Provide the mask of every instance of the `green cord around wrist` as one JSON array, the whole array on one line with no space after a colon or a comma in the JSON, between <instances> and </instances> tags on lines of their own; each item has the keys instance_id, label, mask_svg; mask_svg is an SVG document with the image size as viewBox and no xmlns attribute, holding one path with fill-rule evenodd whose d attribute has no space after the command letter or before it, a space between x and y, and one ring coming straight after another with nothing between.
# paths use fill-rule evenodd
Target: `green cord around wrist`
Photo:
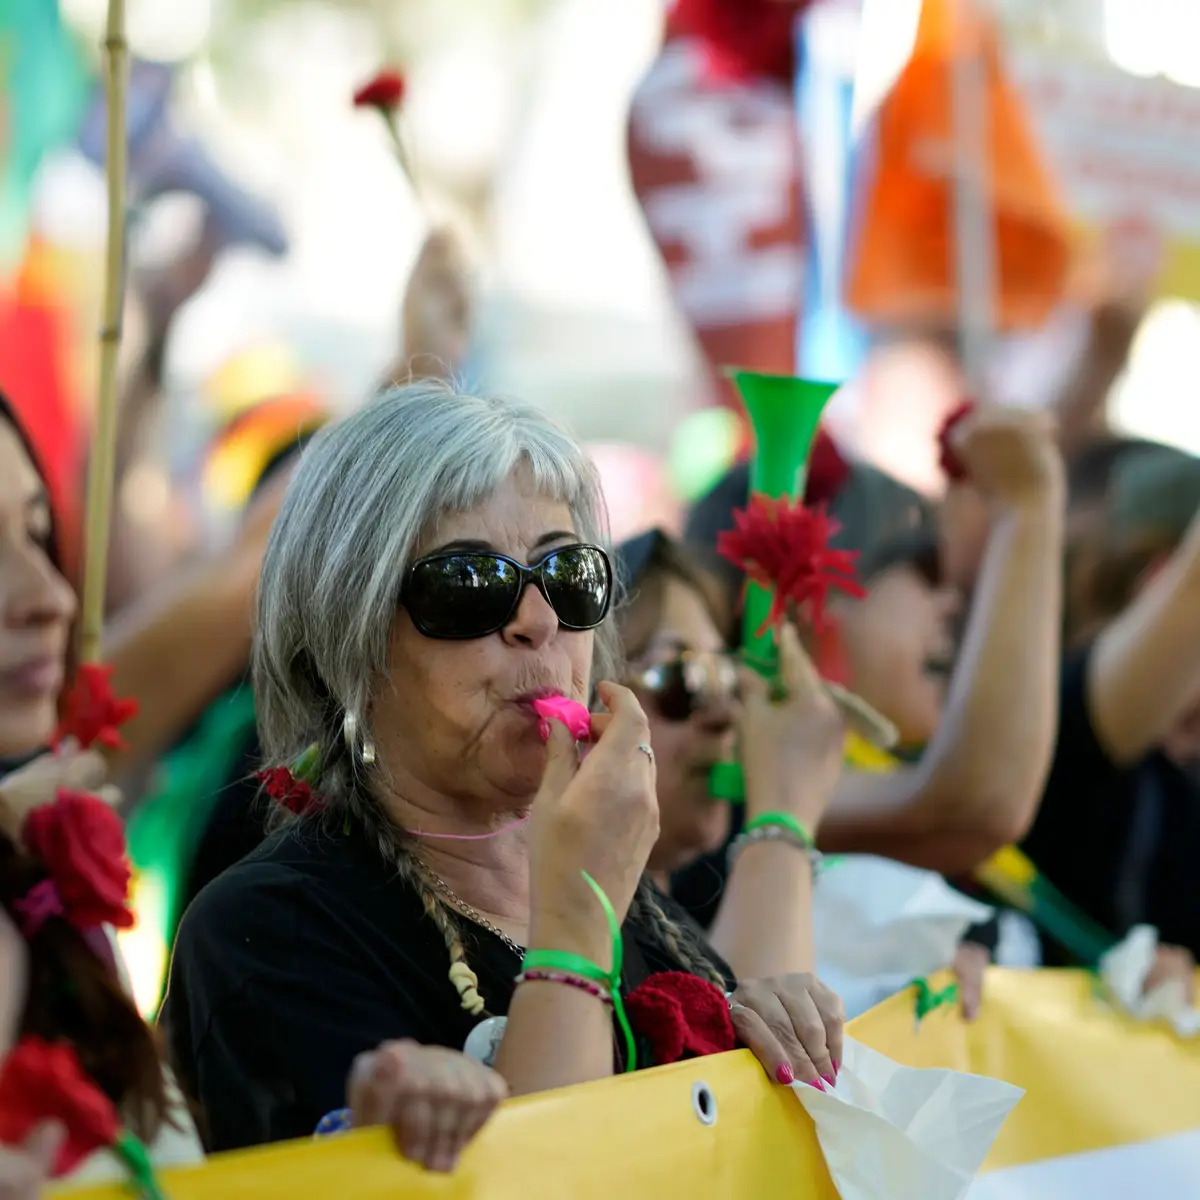
<instances>
[{"instance_id":1,"label":"green cord around wrist","mask_svg":"<svg viewBox=\"0 0 1200 1200\"><path fill-rule=\"evenodd\" d=\"M952 983L941 989L934 991L927 978L917 978L909 986L915 988L914 1013L915 1020L918 1025L931 1013L937 1009L955 1003L959 996L959 988L957 983Z\"/></svg>"},{"instance_id":2,"label":"green cord around wrist","mask_svg":"<svg viewBox=\"0 0 1200 1200\"><path fill-rule=\"evenodd\" d=\"M531 949L526 951L520 970L553 970L566 972L596 983L606 988L612 1000L614 1015L623 1035L626 1048L626 1072L636 1071L637 1057L634 1036L624 1007L620 989L623 965L623 942L620 925L610 901L603 890L587 872L582 872L583 877L598 898L608 923L612 946L612 967L607 971L590 959L570 952L545 949Z\"/></svg>"},{"instance_id":3,"label":"green cord around wrist","mask_svg":"<svg viewBox=\"0 0 1200 1200\"><path fill-rule=\"evenodd\" d=\"M111 1149L120 1158L131 1176L133 1190L140 1200L168 1200L158 1183L150 1156L144 1143L131 1133L126 1131L121 1133Z\"/></svg>"},{"instance_id":4,"label":"green cord around wrist","mask_svg":"<svg viewBox=\"0 0 1200 1200\"><path fill-rule=\"evenodd\" d=\"M747 834L759 828L777 827L785 829L799 839L806 848L813 849L815 845L813 836L803 823L790 814L781 812L767 812L751 819L744 825L742 833Z\"/></svg>"}]
</instances>

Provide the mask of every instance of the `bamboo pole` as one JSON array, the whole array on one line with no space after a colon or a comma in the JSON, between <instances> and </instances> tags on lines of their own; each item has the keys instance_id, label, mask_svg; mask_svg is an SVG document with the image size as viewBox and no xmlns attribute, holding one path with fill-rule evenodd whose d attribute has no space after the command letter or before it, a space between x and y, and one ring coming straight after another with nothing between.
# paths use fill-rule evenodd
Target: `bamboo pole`
<instances>
[{"instance_id":1,"label":"bamboo pole","mask_svg":"<svg viewBox=\"0 0 1200 1200\"><path fill-rule=\"evenodd\" d=\"M952 116L955 171L953 177L954 240L958 306L958 333L961 365L968 387L977 398L985 385L987 364L995 333L996 249L993 242L993 217L989 201L987 169L990 131L986 72L980 30L981 13L974 0L958 0L954 7L954 36L952 64ZM981 17L988 20L986 8Z\"/></svg>"},{"instance_id":2,"label":"bamboo pole","mask_svg":"<svg viewBox=\"0 0 1200 1200\"><path fill-rule=\"evenodd\" d=\"M128 48L125 31L125 0L109 0L104 41L107 101L107 152L106 156L108 223L102 320L99 338L100 359L99 390L89 457L85 527L85 555L80 624L80 656L83 663L99 661L104 617L117 429L117 371L123 319L126 237L126 86L128 67Z\"/></svg>"}]
</instances>

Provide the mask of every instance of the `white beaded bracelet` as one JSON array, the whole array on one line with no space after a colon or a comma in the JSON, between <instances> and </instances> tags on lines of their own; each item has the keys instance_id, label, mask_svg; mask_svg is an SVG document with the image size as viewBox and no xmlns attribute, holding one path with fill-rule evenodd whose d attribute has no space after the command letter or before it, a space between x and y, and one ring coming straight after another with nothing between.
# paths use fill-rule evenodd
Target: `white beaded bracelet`
<instances>
[{"instance_id":1,"label":"white beaded bracelet","mask_svg":"<svg viewBox=\"0 0 1200 1200\"><path fill-rule=\"evenodd\" d=\"M737 857L749 844L767 841L781 841L798 849L808 857L814 876L820 869L824 858L821 853L791 830L784 826L771 824L761 826L740 834L731 842L727 851L727 869L731 871Z\"/></svg>"}]
</instances>

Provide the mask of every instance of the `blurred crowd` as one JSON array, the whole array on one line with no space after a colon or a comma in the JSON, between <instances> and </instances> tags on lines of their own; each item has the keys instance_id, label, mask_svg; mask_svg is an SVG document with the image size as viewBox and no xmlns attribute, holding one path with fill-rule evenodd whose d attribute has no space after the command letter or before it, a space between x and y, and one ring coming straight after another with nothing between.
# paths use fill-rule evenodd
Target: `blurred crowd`
<instances>
[{"instance_id":1,"label":"blurred crowd","mask_svg":"<svg viewBox=\"0 0 1200 1200\"><path fill-rule=\"evenodd\" d=\"M1092 306L1082 360L1047 408L1031 411L967 395L953 323L890 329L887 338L935 356L957 389L939 447L944 487L933 499L817 431L802 502L836 520L829 549L851 551L856 586L789 612L775 631L779 666L767 679L747 655L746 564L728 556L728 534L751 499L753 441L675 530L650 529L612 546L598 474L576 438L538 408L463 382L475 308L469 254L448 229L427 238L399 307L395 358L371 395L343 415L303 387L237 404L209 444L200 478L233 536L115 508L104 651L114 693L138 708L103 747L57 736L72 676L80 551L15 394L0 411L0 1196L34 1197L49 1178L109 1179L129 1170L128 1133L156 1167L200 1160L206 1153L378 1123L393 1127L401 1154L434 1170L449 1170L501 1100L744 1046L778 1084L836 1087L845 1019L944 967L953 970L963 1020L986 1008L988 965L1098 969L1134 936L1149 947L1134 992L1192 1003L1200 917L1200 459L1108 428L1106 405L1149 298L1117 279ZM180 260L131 279L131 299L146 323L123 374L115 493L120 496L163 427L163 349L179 307L203 285L223 244L214 235ZM737 758L745 781L742 804L713 797L713 769ZM71 1071L83 1082L56 1108L31 1101ZM109 1117L79 1120L89 1086Z\"/></svg>"}]
</instances>

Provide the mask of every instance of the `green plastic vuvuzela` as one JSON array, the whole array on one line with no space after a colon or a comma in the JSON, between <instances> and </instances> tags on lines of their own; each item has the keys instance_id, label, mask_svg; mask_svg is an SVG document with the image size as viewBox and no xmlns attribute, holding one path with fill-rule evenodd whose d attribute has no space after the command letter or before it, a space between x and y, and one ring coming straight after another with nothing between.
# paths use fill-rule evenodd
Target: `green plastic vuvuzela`
<instances>
[{"instance_id":1,"label":"green plastic vuvuzela","mask_svg":"<svg viewBox=\"0 0 1200 1200\"><path fill-rule=\"evenodd\" d=\"M839 385L793 377L762 374L738 369L725 370L740 394L754 432L755 450L750 472L750 493L795 499L804 495L809 459L823 410ZM752 583L747 586L743 616L743 651L748 661L768 679L777 674L777 652L773 629L758 633L771 607L772 592ZM744 799L744 786L740 764L734 761L715 764L710 775L710 792L714 797L734 802Z\"/></svg>"}]
</instances>

